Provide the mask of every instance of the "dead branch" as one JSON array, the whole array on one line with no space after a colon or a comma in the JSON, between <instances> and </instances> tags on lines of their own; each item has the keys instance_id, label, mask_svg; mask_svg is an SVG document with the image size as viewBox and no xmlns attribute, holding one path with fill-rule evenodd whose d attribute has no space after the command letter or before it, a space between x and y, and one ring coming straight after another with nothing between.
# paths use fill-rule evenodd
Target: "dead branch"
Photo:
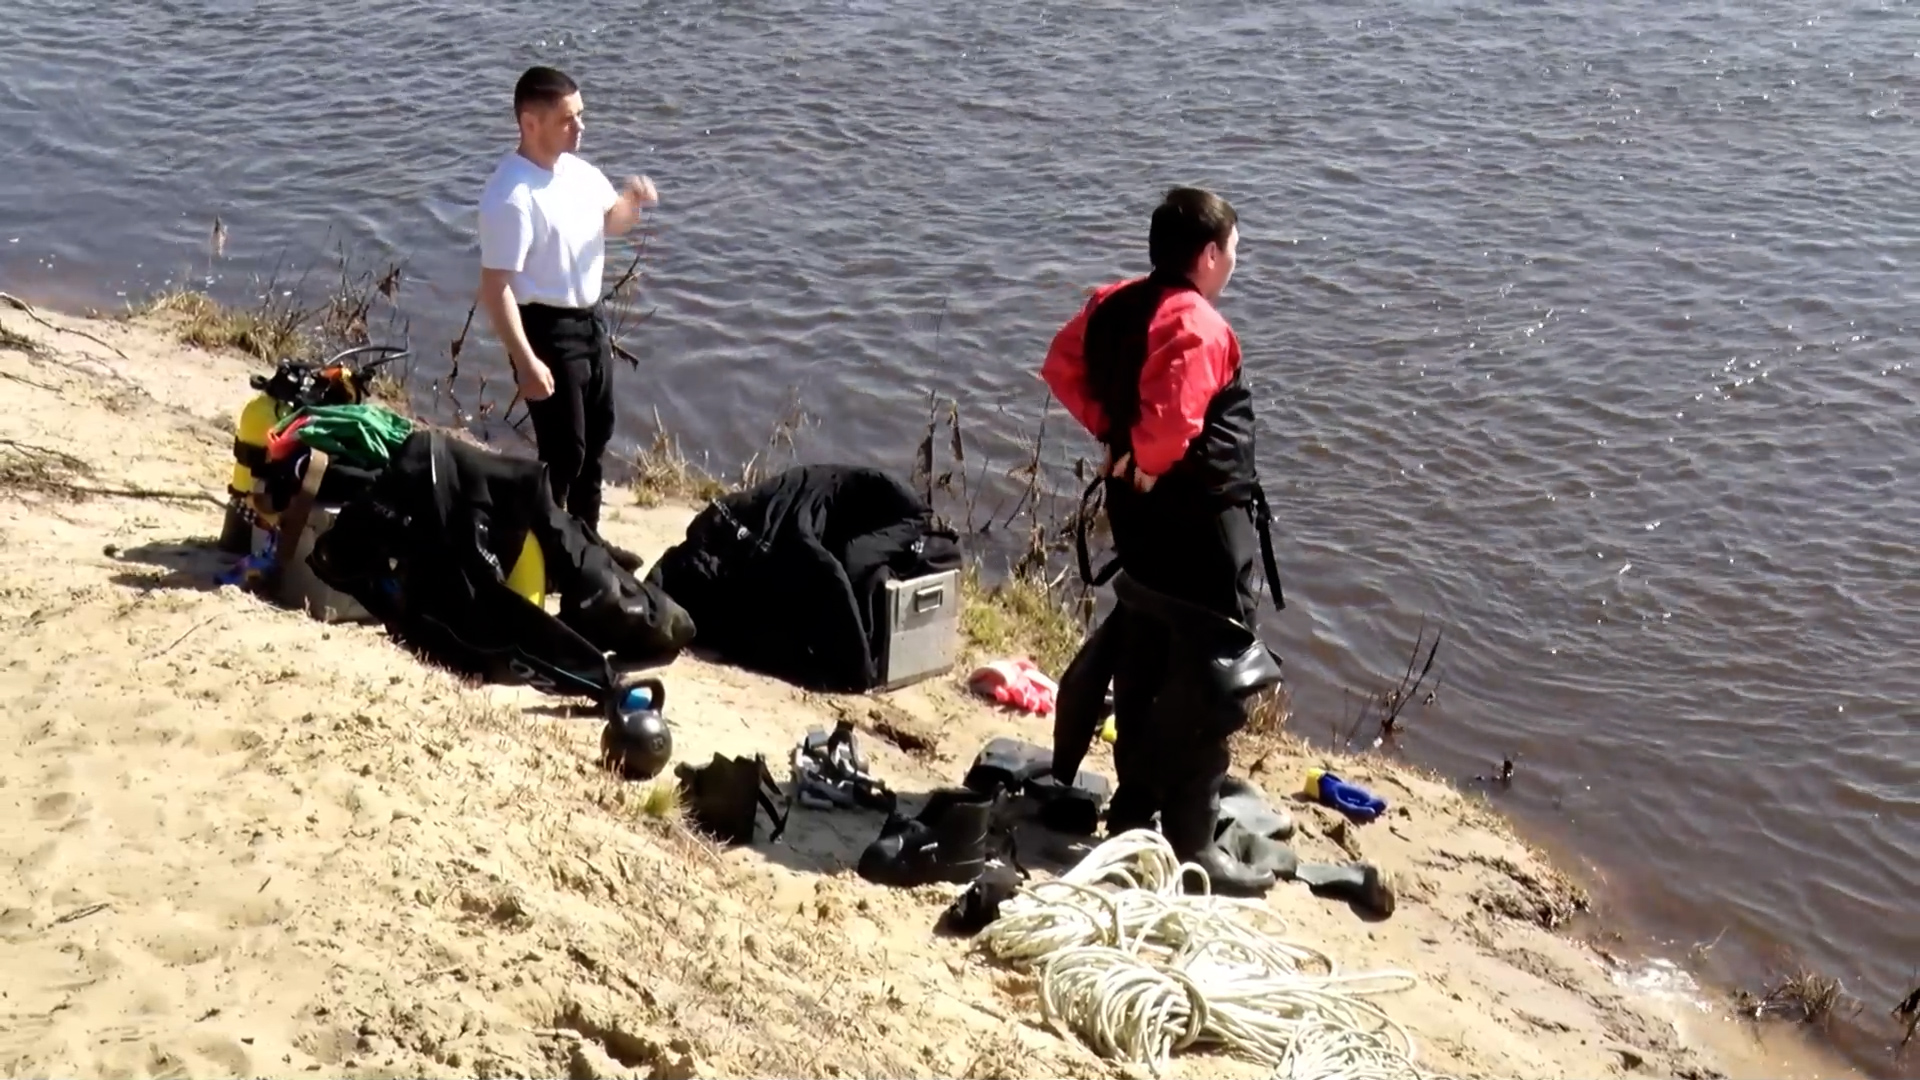
<instances>
[{"instance_id":1,"label":"dead branch","mask_svg":"<svg viewBox=\"0 0 1920 1080\"><path fill-rule=\"evenodd\" d=\"M58 388L18 375L7 372L0 372L0 377L26 385L46 392L55 393L59 392ZM4 341L0 341L0 345L4 345Z\"/></svg>"},{"instance_id":2,"label":"dead branch","mask_svg":"<svg viewBox=\"0 0 1920 1080\"><path fill-rule=\"evenodd\" d=\"M178 502L204 502L223 509L228 505L226 501L210 493L179 490L157 489L133 486L113 487L98 487L59 481L53 481L35 485L37 489L50 494L62 494L77 498L98 497Z\"/></svg>"},{"instance_id":3,"label":"dead branch","mask_svg":"<svg viewBox=\"0 0 1920 1080\"><path fill-rule=\"evenodd\" d=\"M459 358L472 325L477 308L477 299L471 303L459 334L449 345L449 354L450 362L449 381L457 379L459 372Z\"/></svg>"},{"instance_id":4,"label":"dead branch","mask_svg":"<svg viewBox=\"0 0 1920 1080\"><path fill-rule=\"evenodd\" d=\"M8 293L0 292L0 301L26 315L36 322L56 332L68 333L96 343L109 350L123 360L130 360L128 356L117 347L92 334L85 331L60 327L41 316L30 304Z\"/></svg>"},{"instance_id":5,"label":"dead branch","mask_svg":"<svg viewBox=\"0 0 1920 1080\"><path fill-rule=\"evenodd\" d=\"M218 620L222 615L217 614L198 622L161 649L145 658L151 660L170 652L199 630Z\"/></svg>"},{"instance_id":6,"label":"dead branch","mask_svg":"<svg viewBox=\"0 0 1920 1080\"><path fill-rule=\"evenodd\" d=\"M1351 749L1361 730L1371 724L1378 727L1373 745L1378 746L1396 737L1405 707L1418 696L1421 687L1432 672L1443 631L1437 630L1430 644L1424 636L1426 619L1423 615L1407 665L1401 679L1387 687L1357 694L1360 700L1354 719L1339 744ZM1423 704L1432 704L1437 698L1439 676L1423 700ZM1421 665L1420 656L1423 647L1426 651L1426 661Z\"/></svg>"}]
</instances>

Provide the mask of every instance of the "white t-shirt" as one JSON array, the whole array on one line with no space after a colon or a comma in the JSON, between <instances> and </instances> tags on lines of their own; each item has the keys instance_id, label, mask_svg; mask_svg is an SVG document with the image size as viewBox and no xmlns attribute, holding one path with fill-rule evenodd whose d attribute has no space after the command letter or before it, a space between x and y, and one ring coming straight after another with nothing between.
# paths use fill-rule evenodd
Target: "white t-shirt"
<instances>
[{"instance_id":1,"label":"white t-shirt","mask_svg":"<svg viewBox=\"0 0 1920 1080\"><path fill-rule=\"evenodd\" d=\"M605 241L603 220L619 196L601 170L573 154L563 152L550 173L514 151L500 161L484 188L479 203L479 233L482 268L514 271L511 287L516 301L572 308L587 308L598 300L603 283Z\"/></svg>"}]
</instances>

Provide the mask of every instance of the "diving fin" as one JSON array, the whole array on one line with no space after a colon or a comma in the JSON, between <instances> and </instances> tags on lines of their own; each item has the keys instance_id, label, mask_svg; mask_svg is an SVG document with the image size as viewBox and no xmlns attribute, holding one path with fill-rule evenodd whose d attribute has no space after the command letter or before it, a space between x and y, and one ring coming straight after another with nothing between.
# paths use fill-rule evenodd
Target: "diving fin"
<instances>
[{"instance_id":1,"label":"diving fin","mask_svg":"<svg viewBox=\"0 0 1920 1080\"><path fill-rule=\"evenodd\" d=\"M1042 775L1029 781L1023 793L1038 803L1040 822L1049 829L1071 835L1092 835L1097 829L1100 814L1112 794L1112 786L1105 776L1082 769L1072 785L1062 784L1052 775Z\"/></svg>"},{"instance_id":2,"label":"diving fin","mask_svg":"<svg viewBox=\"0 0 1920 1080\"><path fill-rule=\"evenodd\" d=\"M996 736L979 752L963 781L963 786L990 797L1003 790L1013 795L1021 792L1032 779L1050 772L1052 761L1052 752L1027 741L1005 736Z\"/></svg>"}]
</instances>

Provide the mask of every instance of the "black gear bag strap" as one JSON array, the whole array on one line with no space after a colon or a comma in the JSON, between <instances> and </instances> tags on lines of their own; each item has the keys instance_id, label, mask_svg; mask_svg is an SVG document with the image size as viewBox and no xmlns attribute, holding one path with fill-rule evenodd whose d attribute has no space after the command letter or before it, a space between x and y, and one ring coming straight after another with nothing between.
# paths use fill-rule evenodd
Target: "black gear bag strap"
<instances>
[{"instance_id":1,"label":"black gear bag strap","mask_svg":"<svg viewBox=\"0 0 1920 1080\"><path fill-rule=\"evenodd\" d=\"M1079 571L1082 581L1090 588L1097 588L1107 583L1120 569L1118 555L1109 559L1097 575L1092 571L1087 542L1088 524L1094 514L1089 505L1108 477L1104 474L1095 477L1084 491L1075 525L1076 545Z\"/></svg>"},{"instance_id":2,"label":"black gear bag strap","mask_svg":"<svg viewBox=\"0 0 1920 1080\"><path fill-rule=\"evenodd\" d=\"M1263 488L1256 483L1253 490L1254 521L1259 538L1265 576L1277 610L1285 610L1285 605L1282 584L1273 550L1271 531L1272 515Z\"/></svg>"}]
</instances>

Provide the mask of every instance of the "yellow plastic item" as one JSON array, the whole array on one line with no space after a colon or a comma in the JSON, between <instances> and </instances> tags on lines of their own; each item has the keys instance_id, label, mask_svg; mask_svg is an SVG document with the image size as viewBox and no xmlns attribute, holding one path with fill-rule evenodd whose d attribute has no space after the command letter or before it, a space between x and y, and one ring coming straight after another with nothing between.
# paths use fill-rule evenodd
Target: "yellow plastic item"
<instances>
[{"instance_id":1,"label":"yellow plastic item","mask_svg":"<svg viewBox=\"0 0 1920 1080\"><path fill-rule=\"evenodd\" d=\"M1324 768L1314 767L1306 770L1306 779L1303 788L1305 794L1313 800L1318 801L1320 797L1320 781L1325 773Z\"/></svg>"},{"instance_id":2,"label":"yellow plastic item","mask_svg":"<svg viewBox=\"0 0 1920 1080\"><path fill-rule=\"evenodd\" d=\"M507 577L506 582L511 591L524 597L536 606L544 606L546 577L543 551L530 531L524 540L522 549Z\"/></svg>"},{"instance_id":3,"label":"yellow plastic item","mask_svg":"<svg viewBox=\"0 0 1920 1080\"><path fill-rule=\"evenodd\" d=\"M1100 738L1105 742L1111 744L1116 741L1117 735L1114 718L1110 715L1104 721L1099 732Z\"/></svg>"}]
</instances>

